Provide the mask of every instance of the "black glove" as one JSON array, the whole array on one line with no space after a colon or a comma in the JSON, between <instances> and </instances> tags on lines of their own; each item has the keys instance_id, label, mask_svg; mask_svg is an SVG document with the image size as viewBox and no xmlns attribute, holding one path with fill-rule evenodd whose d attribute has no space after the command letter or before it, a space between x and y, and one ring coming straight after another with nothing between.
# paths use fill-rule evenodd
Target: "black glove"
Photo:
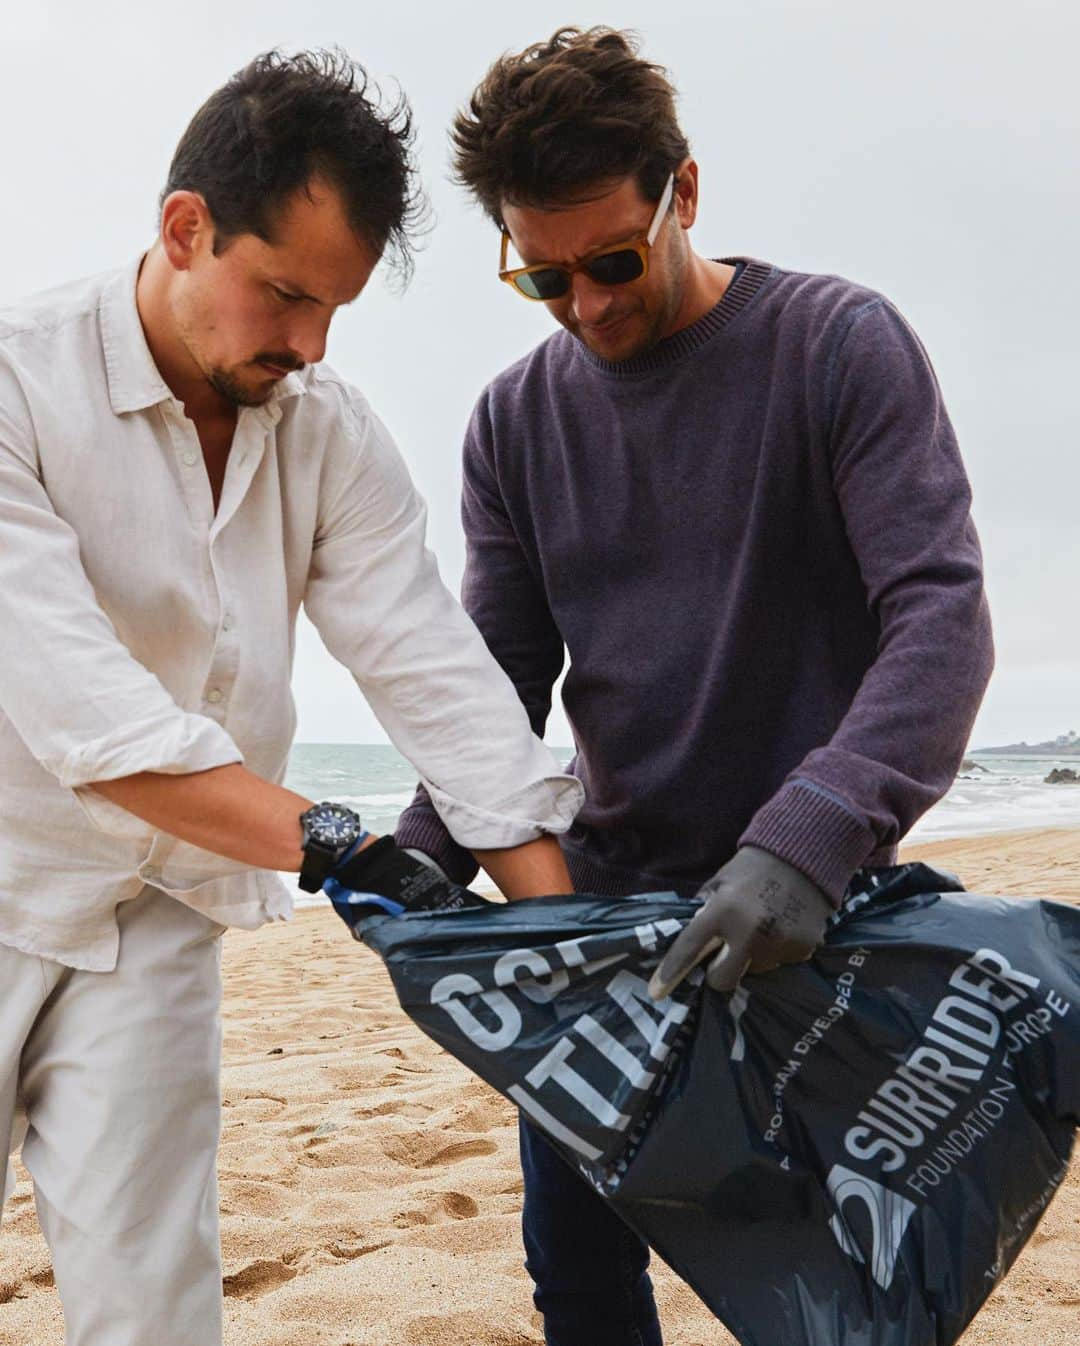
<instances>
[{"instance_id":1,"label":"black glove","mask_svg":"<svg viewBox=\"0 0 1080 1346\"><path fill-rule=\"evenodd\" d=\"M822 943L826 925L833 909L825 895L799 871L768 852L746 845L703 886L698 895L706 901L672 944L650 982L649 991L655 1000L664 998L700 961L720 949L707 968L706 981L717 991L733 991L745 972L767 972L783 964L807 960Z\"/></svg>"},{"instance_id":2,"label":"black glove","mask_svg":"<svg viewBox=\"0 0 1080 1346\"><path fill-rule=\"evenodd\" d=\"M334 894L338 888L348 890L362 899L364 894L372 894L386 899L407 911L448 911L489 905L484 899L446 878L438 868L424 863L397 846L392 837L384 836L345 859L334 870L325 887L337 906Z\"/></svg>"}]
</instances>

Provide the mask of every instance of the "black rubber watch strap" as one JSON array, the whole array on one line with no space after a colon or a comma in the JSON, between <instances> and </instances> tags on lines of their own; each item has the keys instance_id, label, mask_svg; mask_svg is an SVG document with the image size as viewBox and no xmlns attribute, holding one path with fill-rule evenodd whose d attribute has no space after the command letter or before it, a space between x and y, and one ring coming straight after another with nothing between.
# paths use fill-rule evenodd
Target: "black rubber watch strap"
<instances>
[{"instance_id":1,"label":"black rubber watch strap","mask_svg":"<svg viewBox=\"0 0 1080 1346\"><path fill-rule=\"evenodd\" d=\"M329 876L338 857L337 849L328 847L310 838L304 848L304 856L299 875L299 886L303 891L311 893L319 892L325 880Z\"/></svg>"}]
</instances>

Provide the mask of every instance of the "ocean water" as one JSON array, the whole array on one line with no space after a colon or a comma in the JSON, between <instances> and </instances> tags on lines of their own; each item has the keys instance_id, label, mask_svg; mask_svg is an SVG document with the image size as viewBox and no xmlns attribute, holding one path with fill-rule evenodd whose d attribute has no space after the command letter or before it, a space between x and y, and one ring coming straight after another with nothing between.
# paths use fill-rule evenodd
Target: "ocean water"
<instances>
[{"instance_id":1,"label":"ocean water","mask_svg":"<svg viewBox=\"0 0 1080 1346\"><path fill-rule=\"evenodd\" d=\"M1078 757L1060 759L982 755L975 759L986 771L961 774L944 798L921 818L909 835L911 840L920 841L1059 826L1080 826L1080 785L1046 785L1042 781L1054 766L1080 768ZM390 745L330 744L295 744L286 779L287 786L315 800L329 799L346 803L358 812L371 832L391 833L399 815L412 798L417 776L411 765ZM557 758L565 764L573 753L569 748L554 748ZM321 904L325 899L302 896L297 905Z\"/></svg>"},{"instance_id":2,"label":"ocean water","mask_svg":"<svg viewBox=\"0 0 1080 1346\"><path fill-rule=\"evenodd\" d=\"M378 834L392 833L400 814L412 800L417 780L416 769L391 746L364 744L299 744L293 746L285 781L289 788L316 801L330 800L346 804L358 813L369 831ZM309 895L296 891L295 898L297 907L325 905L327 901L322 895ZM494 889L491 880L483 872L473 886L482 892ZM561 763L569 760L572 750L554 749ZM295 875L282 875L292 888L295 884Z\"/></svg>"},{"instance_id":3,"label":"ocean water","mask_svg":"<svg viewBox=\"0 0 1080 1346\"><path fill-rule=\"evenodd\" d=\"M1069 768L1080 773L1080 760L1077 756L1054 758L979 754L968 759L985 768L985 772L962 772L944 797L919 820L909 835L910 839L920 841L1051 827L1080 827L1080 784L1046 785L1043 779L1055 768Z\"/></svg>"},{"instance_id":4,"label":"ocean water","mask_svg":"<svg viewBox=\"0 0 1080 1346\"><path fill-rule=\"evenodd\" d=\"M381 834L393 831L397 818L412 799L417 780L416 769L391 746L362 744L294 744L284 784L315 801L330 800L347 804L359 814L370 831Z\"/></svg>"}]
</instances>

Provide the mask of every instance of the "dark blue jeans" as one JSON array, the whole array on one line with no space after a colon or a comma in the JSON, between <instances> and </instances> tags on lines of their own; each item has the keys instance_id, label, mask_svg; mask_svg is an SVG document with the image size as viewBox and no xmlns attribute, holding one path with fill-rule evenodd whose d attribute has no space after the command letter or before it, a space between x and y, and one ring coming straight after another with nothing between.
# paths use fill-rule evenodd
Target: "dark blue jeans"
<instances>
[{"instance_id":1,"label":"dark blue jeans","mask_svg":"<svg viewBox=\"0 0 1080 1346\"><path fill-rule=\"evenodd\" d=\"M649 1247L616 1215L609 1205L562 1159L537 1130L521 1119L520 1147L524 1181L523 1231L527 1269L535 1283L534 1303L543 1316L546 1346L663 1346L648 1268Z\"/></svg>"}]
</instances>

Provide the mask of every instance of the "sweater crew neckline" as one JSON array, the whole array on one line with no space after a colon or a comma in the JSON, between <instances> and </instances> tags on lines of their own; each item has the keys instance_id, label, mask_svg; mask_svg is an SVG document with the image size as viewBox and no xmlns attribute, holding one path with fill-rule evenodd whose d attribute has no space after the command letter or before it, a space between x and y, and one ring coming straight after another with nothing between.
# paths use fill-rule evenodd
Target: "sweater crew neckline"
<instances>
[{"instance_id":1,"label":"sweater crew neckline","mask_svg":"<svg viewBox=\"0 0 1080 1346\"><path fill-rule=\"evenodd\" d=\"M748 258L731 257L718 259L728 265L744 264L717 304L692 324L674 333L640 354L621 361L611 361L595 354L583 343L575 339L575 343L582 358L599 373L618 378L628 378L667 368L701 348L730 323L755 296L773 269L770 264Z\"/></svg>"}]
</instances>

